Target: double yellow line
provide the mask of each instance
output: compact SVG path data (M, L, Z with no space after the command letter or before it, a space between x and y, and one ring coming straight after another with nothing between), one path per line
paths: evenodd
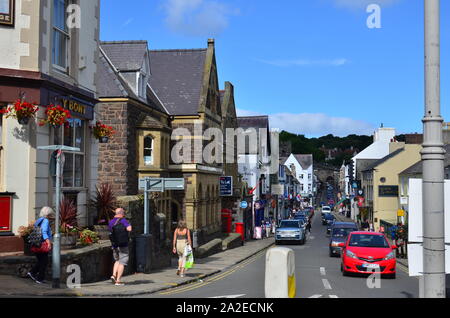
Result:
M200 288L223 279L227 277L235 272L240 269L254 262L267 251L264 250L253 256L247 260L241 263L229 270L216 276L214 276L206 281L194 283L189 285L185 287L176 288L175 290L171 290L166 292L161 292L160 295L171 295L185 292Z

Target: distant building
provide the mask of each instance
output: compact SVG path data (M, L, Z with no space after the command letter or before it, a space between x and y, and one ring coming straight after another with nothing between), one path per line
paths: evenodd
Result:
M312 197L314 192L313 189L314 181L313 174L314 176L313 158L312 154L291 154L286 161L285 165L291 172L296 178L299 183L299 187L298 192L302 197L308 198Z

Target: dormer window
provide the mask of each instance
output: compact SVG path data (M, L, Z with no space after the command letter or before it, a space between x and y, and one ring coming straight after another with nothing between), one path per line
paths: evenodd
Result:
M145 98L146 94L146 88L147 84L145 80L146 78L147 77L143 74L141 73L139 74L138 85L138 93L139 97Z

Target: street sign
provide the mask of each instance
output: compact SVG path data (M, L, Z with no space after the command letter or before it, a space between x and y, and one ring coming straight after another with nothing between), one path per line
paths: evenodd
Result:
M146 189L146 183L149 182L149 186L148 188L150 192L163 192L167 190L184 190L185 186L185 179L183 178L142 178L144 179L139 179L139 189Z
M233 194L233 177L231 176L223 176L219 178L220 190L220 196L232 196Z
M243 209L246 209L248 206L248 202L247 201L243 201L240 203L240 207Z

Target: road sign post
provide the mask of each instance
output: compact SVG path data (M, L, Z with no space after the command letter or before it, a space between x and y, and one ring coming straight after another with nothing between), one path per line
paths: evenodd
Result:
M70 147L59 145L53 145L51 146L45 146L37 147L38 150L49 150L58 151L56 163L56 182L55 189L56 193L55 197L56 201L55 222L55 232L53 237L52 258L52 288L60 288L60 275L61 271L60 264L60 222L60 205L61 189L62 165L63 151L79 152L81 150L78 148Z
M185 189L185 182L184 178L152 178L148 177L139 180L139 188L144 191L144 233L141 235L136 237L136 262L137 272L144 273L149 273L151 258L150 260L151 239L152 235L151 230L151 206L149 202L149 192L164 192L168 190L176 191Z

